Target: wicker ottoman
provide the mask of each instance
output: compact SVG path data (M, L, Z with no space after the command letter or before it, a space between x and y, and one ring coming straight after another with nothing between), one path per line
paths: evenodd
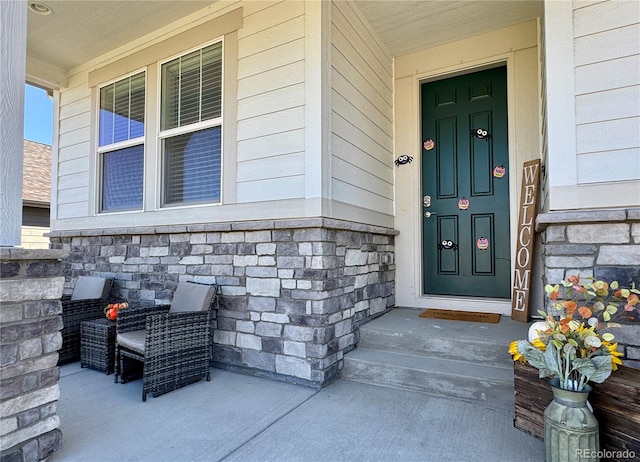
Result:
M116 323L103 318L81 322L81 367L87 367L99 370L105 372L107 375L114 371Z

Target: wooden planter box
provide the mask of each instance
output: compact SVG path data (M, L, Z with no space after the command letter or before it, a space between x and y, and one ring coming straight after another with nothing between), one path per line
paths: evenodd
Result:
M594 409L594 414L599 421L601 449L614 452L629 450L635 453L635 459L602 459L606 460L640 460L640 370L621 366L602 384L592 384L593 391L588 398ZM514 426L519 429L539 439L544 439L544 411L553 398L548 379L539 379L537 369L516 361L514 365L515 413Z

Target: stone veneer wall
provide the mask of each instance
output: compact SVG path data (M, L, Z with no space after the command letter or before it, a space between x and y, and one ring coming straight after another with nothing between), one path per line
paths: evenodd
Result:
M629 287L633 281L640 288L640 209L619 209L611 210L556 212L542 214L537 217L537 231L542 233L543 244L544 283L557 283L573 274L579 274L583 277L591 276L610 282L616 279L621 285ZM623 361L625 365L640 368L640 324L632 323L617 328L614 333L621 349L625 354Z
M394 306L394 230L335 220L317 218L313 219L147 227L121 229L51 233L52 248L69 250L70 256L64 267L70 290L73 277L90 274L114 278L115 292L134 304L168 304L179 281L193 281L218 284L221 288L220 304L214 324L213 365L313 386L320 386L334 379L341 368L343 354L359 341L358 325Z
M61 297L64 283L61 260L68 257L68 253L54 250L30 250L14 248L1 248L0 254L0 387L2 391L0 399L0 450L3 461L36 461L45 459L62 446L62 434L57 409L59 390L58 350L62 343Z

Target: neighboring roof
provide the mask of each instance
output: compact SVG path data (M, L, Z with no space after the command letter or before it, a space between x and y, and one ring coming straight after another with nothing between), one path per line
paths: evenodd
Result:
M49 204L51 199L51 146L31 141L24 140L23 156L24 160L23 167L23 202L42 203Z

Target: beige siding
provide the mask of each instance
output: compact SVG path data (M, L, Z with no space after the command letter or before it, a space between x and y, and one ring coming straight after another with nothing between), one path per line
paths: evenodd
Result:
M245 17L244 28L239 32L238 55L238 131L237 202L251 202L304 197L304 137L297 136L304 127L303 110L305 101L304 86L304 2L293 2L274 3ZM276 141L272 146L265 138ZM292 134L292 139L284 140ZM275 55L275 59L268 58Z
M49 238L43 235L51 230L47 227L23 226L21 228L21 247L27 249L49 249Z
M596 62L579 66L575 69L575 77L576 93L580 95L603 91L610 89L623 88L632 86L636 86L640 84L640 68L637 55L620 58L610 61Z
M238 161L248 161L299 152L304 143L304 131L301 129L294 129L259 137L255 137L238 141Z
M640 42L640 3L615 0L588 2L575 0L574 2L544 1L543 43L545 71L543 136L547 153L546 173L545 210L561 210L624 207L637 207L640 203Z
M87 95L76 101L69 100L69 94L65 91L65 104L61 108L60 115L61 121L66 120L73 116L77 114L88 114L91 109L91 98Z
M305 108L305 2L288 0L282 1L240 2L220 1L207 9L207 15L192 15L143 39L134 41L129 48L120 48L69 73L68 87L60 92L58 150L56 158L58 175L54 189L56 195L53 228L109 226L129 221L133 224L146 222L143 213L127 218L108 213L95 219L98 178L95 149L91 126L93 105L88 73L135 53L144 52L145 48L238 7L242 7L243 27L237 32L237 106L231 111L237 124L235 134L237 153L223 160L223 168L233 172L237 184L234 197L222 207L207 207L207 216L215 220L218 213L221 220L258 218L255 208L241 206L235 216L230 211L234 204L304 198L305 194ZM189 220L201 221L202 213L198 214L193 206L184 212L179 209L161 209L147 196L145 211L153 212L158 223L181 223ZM154 179L159 173L155 142L146 144L145 187L154 184ZM266 210L279 210L274 204L267 208L257 205L262 213ZM149 68L148 79L155 78L155 69ZM150 91L152 85L147 86L147 98L156 97ZM157 123L147 118L147 125ZM292 209L294 216L300 213Z
M574 27L574 52L575 64L577 183L582 184L619 181L640 179L640 39L640 2L608 1L584 5L579 2L574 3L573 23Z
M304 49L305 45L303 37L299 39L276 46L256 54L248 55L238 61L238 70L239 84L241 84L243 78L254 76L261 76L260 70L267 70L280 68L296 61L304 60Z
M271 114L269 113L238 121L238 141L240 142L284 132L297 130L304 127L304 107L297 107L279 111Z
M91 183L90 161L92 150L90 144L90 128L91 92L87 86L86 75L77 75L70 78L68 82L71 87L60 93L60 116L58 136L57 176L55 180L57 185L56 216L60 218L67 218L81 216L88 214L89 208L89 187Z
M393 125L392 60L351 4L346 2L333 2L331 12L332 25L331 32L331 153L331 189L332 199L362 208L393 215Z
M241 78L238 83L238 90L239 98L249 98L277 90L287 88L304 82L304 60L300 60L295 62L278 66L272 69L264 70L257 74L251 75ZM265 69L264 65L257 68ZM257 70L254 66L253 71ZM299 55L302 56L302 50ZM245 69L249 66L244 66Z

